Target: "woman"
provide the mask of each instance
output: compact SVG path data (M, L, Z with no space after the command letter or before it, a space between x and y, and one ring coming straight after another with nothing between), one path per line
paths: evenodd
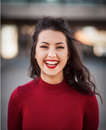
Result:
M77 40L72 37L71 31L69 27L63 19L59 18L45 17L38 22L35 28L33 36L33 43L31 47L31 58L30 73L30 77L35 79L31 81L24 85L17 87L13 92L10 98L8 109L8 130L98 130L99 118L98 105L97 100L95 94L95 86L90 79L90 74L88 70L82 63L80 56L78 52L77 44Z

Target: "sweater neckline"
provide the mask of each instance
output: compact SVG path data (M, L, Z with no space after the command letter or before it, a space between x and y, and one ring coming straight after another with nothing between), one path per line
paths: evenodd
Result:
M68 84L66 82L64 78L63 81L57 84L51 84L46 82L40 77L38 84L39 89L43 91L44 92L53 94L57 94L65 92L66 90L70 88Z

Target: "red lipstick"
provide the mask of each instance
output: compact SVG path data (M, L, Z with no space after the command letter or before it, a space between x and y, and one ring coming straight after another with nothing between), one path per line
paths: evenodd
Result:
M54 60L46 59L44 62L47 68L52 69L56 68L59 63L59 61L58 60ZM51 62L56 62L58 63L53 63L55 64L51 63ZM47 62L45 61L50 61L50 64L49 62Z

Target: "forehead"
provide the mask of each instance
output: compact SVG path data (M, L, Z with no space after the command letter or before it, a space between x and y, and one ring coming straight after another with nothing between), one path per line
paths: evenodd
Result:
M42 42L43 41L52 43L51 42L57 43L58 42L62 42L66 43L66 37L63 33L59 31L49 30L44 30L40 32L38 38L38 42Z

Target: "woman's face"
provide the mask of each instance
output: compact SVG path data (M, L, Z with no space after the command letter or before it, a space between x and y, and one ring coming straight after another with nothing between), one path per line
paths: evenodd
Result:
M40 33L38 37L38 41L36 47L36 52L35 57L39 66L41 70L41 77L48 76L54 76L59 77L57 76L63 77L63 69L65 66L69 57L68 54L68 47L66 42L66 38L64 34L62 32L50 30L44 30L41 32Z

